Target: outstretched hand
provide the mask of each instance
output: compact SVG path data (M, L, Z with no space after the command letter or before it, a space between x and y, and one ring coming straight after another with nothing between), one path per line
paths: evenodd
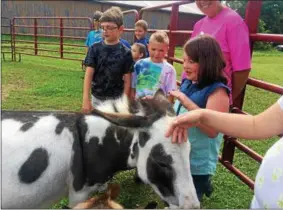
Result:
M170 91L169 94L174 97L178 99L179 100L183 100L181 99L185 96L184 93L183 93L179 90L172 90L174 91Z
M179 143L186 142L188 138L188 128L196 126L200 123L200 119L202 111L203 110L197 109L199 110L194 110L184 114L182 114L178 116L172 121L167 130L165 134L165 137L169 137L172 136L172 140L171 138L172 143Z

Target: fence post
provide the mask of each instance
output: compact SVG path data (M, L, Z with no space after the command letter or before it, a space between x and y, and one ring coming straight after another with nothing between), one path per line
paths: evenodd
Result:
M170 40L168 53L168 57L174 57L175 52L175 48L176 40L175 36L172 32L172 31L177 30L178 20L179 9L179 5L175 4L172 7L171 15L170 18L169 35L169 40ZM172 64L173 64L173 61L171 60L168 61Z
M15 56L16 56L15 53L16 55L15 50L15 18L12 19L10 34L11 32L11 45L12 57L12 61L16 61Z
M34 18L34 51L35 55L38 55L38 45L37 40L38 42L37 31L37 18Z
M246 8L245 15L245 21L248 27L250 35L252 33L257 33L258 23L259 23L260 13L262 5L262 0L257 0L259 1L248 1ZM233 101L233 105L241 109L242 109L243 104L244 100L245 92L246 87L245 87L237 98ZM253 43L254 42L250 41L250 45L251 53L252 55L253 49Z
M63 20L64 19L60 18L60 57L63 58Z

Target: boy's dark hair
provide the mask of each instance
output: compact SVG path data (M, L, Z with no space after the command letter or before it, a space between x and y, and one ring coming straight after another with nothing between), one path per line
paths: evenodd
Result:
M101 17L103 13L99 11L95 11L93 15L93 20L98 21L99 21L99 20Z
M221 82L227 85L227 80L224 74L224 69L226 65L223 53L217 41L212 37L208 35L200 35L188 41L184 46L184 50L187 55L195 62L199 63L198 84L199 88L202 88L211 84L215 82Z
M120 8L118 7L112 7L108 9L102 14L102 15L100 19L101 24L103 22L112 22L114 23L119 27L123 25L123 14Z
M137 46L139 50L140 51L138 52L143 54L143 57L141 58L145 58L146 56L146 46L144 44L138 43L134 43L133 46Z
M140 27L144 29L146 32L148 29L148 23L144 20L139 20L135 23L135 27Z

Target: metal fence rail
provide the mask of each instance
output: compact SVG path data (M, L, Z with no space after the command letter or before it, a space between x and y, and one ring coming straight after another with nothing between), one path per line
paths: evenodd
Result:
M262 160L262 156L257 153L245 145L235 138L227 136L224 136L224 143L222 153L219 157L219 160L221 164L235 175L252 189L254 189L254 181L235 166L233 164L235 148L239 149L245 153L250 157L260 163ZM251 54L253 50L253 43L256 41L283 43L283 34L268 34L256 33L259 20L260 12L262 4L262 1L249 1L247 5L246 11L245 20L250 32ZM283 87L258 80L252 78L248 78L247 85L253 86L267 91L283 95ZM168 33L172 36L176 34L184 34L191 35L192 31L185 31L175 30L175 27L178 17L175 15L178 14L178 3L172 4L171 25L170 29ZM244 101L245 89L241 94L233 103L234 107L232 110L233 113L244 114L249 114L242 111L242 106ZM172 62L174 62L182 64L184 62L180 59L174 58L174 54L175 46L171 46L171 37L170 42L170 49L168 55L168 59ZM168 7L169 4L165 4L164 7ZM180 86L180 81L176 83ZM141 11L144 11L148 8L146 8ZM185 2L181 2L182 5ZM159 8L163 8L160 5ZM174 45L174 38L173 43Z
M1 23L1 27L1 31L7 31L1 34L1 35L5 35L5 39L4 36L1 37L1 51L3 60L6 61L5 53L6 54L10 54L11 60L13 61L15 60L14 57L12 38L12 22L9 18L3 17L1 17L1 22L3 21L5 23ZM10 46L8 46L4 44L8 44ZM8 40L7 38L8 36Z

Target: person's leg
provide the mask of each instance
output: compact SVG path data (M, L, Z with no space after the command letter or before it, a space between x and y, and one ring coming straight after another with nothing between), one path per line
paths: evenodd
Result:
M204 194L208 197L210 197L213 191L213 188L211 182L211 175L192 175L194 184L196 189L197 194L199 201L201 201Z
M205 195L208 197L210 197L213 191L212 178L212 176L210 175L208 175L208 179L207 182Z

